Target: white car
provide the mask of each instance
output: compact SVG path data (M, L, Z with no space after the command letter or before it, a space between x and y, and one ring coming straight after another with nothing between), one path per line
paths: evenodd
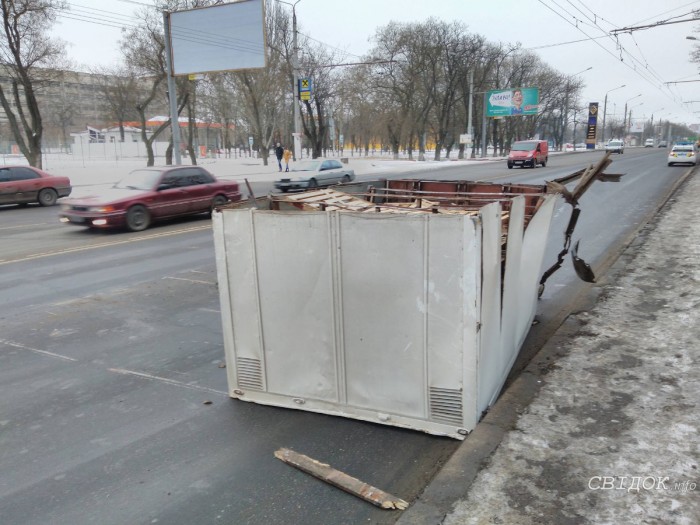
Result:
M681 144L675 144L670 152L668 156L668 167L677 164L691 164L696 165L698 161L698 150L694 143L685 143Z
M606 151L611 152L622 154L624 153L624 143L622 140L612 139L606 144L605 149Z
M650 139L646 139L644 147L654 147L654 139L652 138L648 138Z
M303 161L297 162L290 166L290 170L285 176L279 180L274 182L274 187L286 193L291 190L306 190L341 183L348 183L355 179L354 170L344 167L340 161L332 159L316 159L318 160Z

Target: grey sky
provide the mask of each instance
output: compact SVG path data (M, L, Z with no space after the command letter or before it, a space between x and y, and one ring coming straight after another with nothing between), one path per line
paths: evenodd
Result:
M393 21L416 22L432 17L448 21L457 20L466 24L469 31L483 35L492 42L517 43L539 54L544 61L562 73L573 75L592 67L580 75L586 84L583 103L598 101L602 105L608 91L608 114L622 118L626 102L634 118L660 118L688 124L700 123L700 82L686 82L700 79L698 66L689 62L689 54L696 42L687 40L700 26L700 22L666 23L650 29L621 34L616 38L608 35L612 29L689 19L693 9L700 9L700 1L674 0L636 0L632 2L601 0L403 0L355 0L348 2L321 0L299 0L296 9L301 31L315 40L347 52L350 61L369 51L376 28ZM71 44L69 54L76 63L92 65L113 63L119 59L117 44L120 34L116 26L133 24L132 13L142 5L153 5L150 0L102 0L97 4L82 0L69 0L73 14L60 18L55 33ZM614 89L624 84L626 88Z

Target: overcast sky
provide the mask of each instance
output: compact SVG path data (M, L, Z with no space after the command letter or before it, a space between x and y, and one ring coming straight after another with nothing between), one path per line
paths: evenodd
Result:
M483 35L491 42L516 43L535 52L549 65L564 74L579 74L586 84L583 93L583 103L599 102L602 112L605 96L608 92L607 114L622 117L626 102L633 117L661 119L690 124L700 123L700 69L689 61L689 53L700 40L700 22L679 22L692 18L692 9L700 9L700 1L673 0L401 0L299 0L296 9L300 31L315 40L348 53L348 60L356 60L370 49L376 29L391 22L419 22L431 17L447 21L460 21L466 25L469 32ZM154 5L150 0L68 0L72 12L59 18L54 34L69 43L68 54L75 63L85 65L110 65L120 60L117 45L120 35L119 27L134 25L133 12L141 7ZM610 36L611 30L657 24L656 27ZM689 41L685 36L697 36L698 42Z

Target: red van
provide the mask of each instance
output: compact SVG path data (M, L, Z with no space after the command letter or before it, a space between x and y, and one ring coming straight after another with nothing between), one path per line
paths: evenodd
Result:
M507 163L509 170L515 166L535 168L540 163L544 168L548 160L548 142L541 140L528 140L526 141L517 141L512 144Z

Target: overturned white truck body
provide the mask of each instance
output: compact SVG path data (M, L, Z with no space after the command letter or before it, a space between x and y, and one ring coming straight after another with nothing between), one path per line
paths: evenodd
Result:
M223 208L214 214L214 235L230 396L242 400L347 417L463 439L476 425L483 411L494 402L515 360L535 314L544 253L558 194L547 193L546 186L485 184L460 181L387 181L384 188L372 188L360 197L327 189L270 200L266 209Z

